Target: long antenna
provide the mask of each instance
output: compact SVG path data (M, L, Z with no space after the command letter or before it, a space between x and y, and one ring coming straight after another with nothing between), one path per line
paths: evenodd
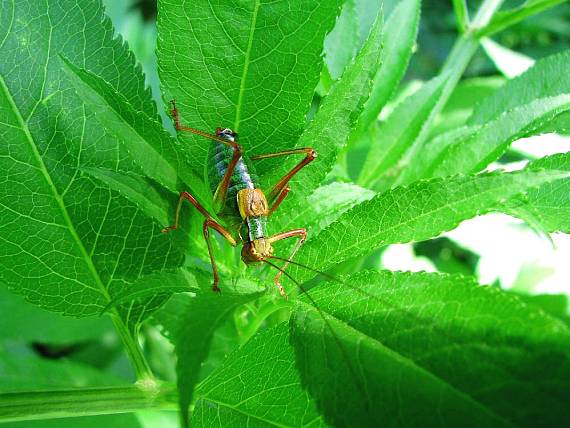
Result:
M340 350L355 381L360 392L364 396L365 394L365 389L358 376L356 371L350 361L347 351L327 318L314 299L302 285L288 273L283 269L264 258L262 262L266 263L279 271L293 282L307 297L313 306L317 311L331 333ZM276 257L270 257L274 258L281 259ZM365 404L368 408L368 403Z
M231 141L217 136L217 135L212 134L193 128L184 126L180 126L176 128L176 129L180 131L190 132L194 134L199 135L206 138L217 141L227 144L231 143Z
M270 258L283 261L287 261L291 264L298 266L321 275L345 286L361 295L376 301L387 307L401 312L411 319L415 321L418 325L425 324L426 320L418 316L412 312L398 306L380 296L370 293L340 279L320 271L316 269L291 260L274 256ZM452 343L461 345L461 342L454 336L449 334L444 330L438 326L435 322L431 321L430 328ZM515 375L515 372L499 365L485 353L477 348L473 348L472 352L476 353L481 358L492 365ZM301 285L300 288L314 304L314 300ZM289 273L282 272L297 285L298 281L294 280ZM317 310L322 314L322 311L316 306ZM351 366L351 371L354 372L354 370ZM346 351L342 352L346 355ZM331 328L328 322L326 323Z
M388 300L384 300L379 296L372 294L366 291L354 286L349 283L344 281L339 278L319 270L289 259L274 256L270 256L270 258L282 261L288 262L293 265L298 266L305 269L323 276L323 277L343 285L361 294L362 295L375 300L389 307L394 307ZM419 321L422 320L416 317L411 313L403 309L396 307L395 308L410 315L410 317L415 318ZM290 274L286 276L290 278Z
M211 134L197 129L186 126L182 126L180 123L180 120L176 105L174 98L170 102L172 107L170 111L175 123L175 129L181 131L190 132L197 135L229 145L232 145L233 141L219 137L218 135Z
M275 256L269 256L269 259L270 258L290 263L291 264L298 266L315 273L319 274L324 277L340 283L344 285L345 284L343 281L336 277L332 275L325 272L319 270L292 260Z

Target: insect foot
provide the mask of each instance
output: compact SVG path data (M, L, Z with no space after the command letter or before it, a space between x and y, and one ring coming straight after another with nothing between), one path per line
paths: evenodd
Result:
M278 289L281 296L287 300L288 300L288 296L286 292L285 291L284 287L279 283L281 282L276 281L275 283Z

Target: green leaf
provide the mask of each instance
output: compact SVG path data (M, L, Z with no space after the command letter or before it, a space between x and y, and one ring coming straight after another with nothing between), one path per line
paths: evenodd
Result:
M433 138L443 133L466 125L476 106L492 95L500 87L505 84L506 79L499 76L489 76L487 77L479 77L462 80L456 87L441 112L436 118L430 131L430 137ZM430 150L426 150L420 154L416 155L418 159L423 159L424 154L429 154ZM408 165L413 168L415 164ZM407 173L406 169L402 174ZM422 145L421 149L426 149ZM430 144L429 140L426 144Z
M0 198L0 203L7 207L0 233L4 242L4 250L1 257L3 278L10 287L38 306L68 315L83 316L98 314L109 300L110 288L136 277L165 263L180 263L180 256L166 237L137 233L137 228L152 230L153 226L139 211L124 203L123 199L112 199L112 193L79 176L73 178L68 191L59 188L54 181L58 171L58 165L49 165L40 152L40 144L31 133L4 82L0 77L0 128L4 133L4 182L7 187ZM142 266L132 266L132 257L139 260ZM86 219L91 219L93 224L86 223Z
M485 27L478 29L478 35L483 36L487 36L509 27L527 18L564 2L564 0L527 0L519 6L503 11L496 13Z
M310 427L326 426L309 395L302 390L298 373L295 366L293 349L289 343L287 325L283 323L273 328L260 332L245 345L228 356L223 364L198 386L196 392L198 399L192 417L192 426L213 426L226 427L253 426Z
M541 309L548 314L561 320L570 326L570 321L569 300L567 294L541 294L533 295L514 293L527 304Z
M305 302L297 305L291 320L292 340L303 383L315 398L320 409L333 426L376 426L381 421L395 421L402 426L457 426L467 424L474 426L564 426L570 422L565 393L570 385L570 331L567 325L536 308L527 306L517 298L490 287L479 287L473 280L460 276L418 273L362 272L346 279L345 284L329 283L312 290L312 296L321 312Z
M511 110L528 104L539 99L551 98L561 95L570 94L570 78L567 71L570 66L570 52L566 51L537 61L535 65L522 74L508 82L483 102L478 105L469 121L468 125L483 125Z
M170 301L153 317L163 326L174 345L178 360L177 365L178 387L181 413L185 422L189 407L192 402L193 391L198 379L201 363L207 357L213 335L215 331L220 325L233 311L237 307L262 296L266 292L253 282L240 281L233 286L222 284L222 293L213 293L209 287L203 288L193 297L181 294L173 296Z
M449 130L442 133L429 140L421 146L415 157L422 160L421 162L412 162L408 167L404 169L399 177L399 181L406 185L422 179L428 179L437 176L443 175L437 169L438 164L445 155L447 149L456 145L460 142L470 140L481 128L477 126L460 126L460 127Z
M177 178L179 174L185 184L193 189L205 203L210 202L206 194L205 187L199 186L200 180L185 166L188 162L181 153L185 153L179 143L166 132L158 120L152 119L143 112L135 110L121 94L114 90L110 84L94 74L73 65L66 59L62 57L65 70L75 90L80 97L89 104L90 110L97 115L98 119L108 132L116 138L137 164L146 176L155 180L166 188L177 193Z
M1 183L0 202L4 208L0 235L2 242L0 265L6 285L38 306L68 315L81 316L96 315L108 303L110 294L141 275L182 263L182 252L173 245L173 239L148 232L156 228L141 212L98 182L81 174L78 168L100 166L114 170L134 168L125 153L82 99L76 95L58 55L63 55L75 64L100 75L135 109L156 117L156 110L132 57L121 41L112 39L112 29L98 2L52 1L41 3L25 1L17 3L2 2L1 28L10 28L0 47L0 133L4 142L1 149Z
M318 152L318 158L297 177L292 178L292 188L298 189L308 196L323 180L335 162L339 151L346 145L362 109L370 94L371 80L377 70L382 48L382 27L383 21L381 12L379 12L368 38L354 61L345 71L341 79L337 81L321 104L314 118L307 126L299 140L299 147L312 147ZM286 173L286 168L281 168L281 173Z
M416 179L470 172L477 172L502 155L511 143L518 138L540 133L551 120L569 110L570 85L567 70L570 65L570 53L556 55L537 61L534 66L520 76L509 81L493 93L476 107L464 127L456 129L440 136L420 148L415 157L418 161L412 162L410 168L405 169L399 181L403 183L409 183Z
M519 138L534 134L542 125L558 115L562 112L570 110L570 93L554 97L538 99L527 104L507 112L485 125L476 127L473 133L466 138L446 147L431 166L432 176L447 176L461 172L474 173L480 171L503 154L511 143Z
M65 317L36 307L25 301L19 296L9 291L4 286L0 284L0 313L4 315L0 317L0 342L35 342L58 345L70 345L74 343L93 341L101 338L106 334L112 331L112 324L108 318L87 318L77 319Z
M565 173L550 171L538 172L525 171L507 174L495 173L472 176L461 176L421 181L385 192L355 206L315 237L310 238L294 258L304 264L320 270L325 270L341 262L361 256L380 246L392 244L426 240L454 228L462 221L497 209L510 197L526 191L530 188L561 178L566 177ZM298 280L308 279L311 274L292 266L289 273Z
M324 41L325 61L332 79L336 80L341 77L346 66L351 62L358 50L359 44L359 24L356 6L356 0L346 0L343 6L340 14L333 29L327 36Z
M309 236L316 234L326 227L335 220L343 213L357 204L366 200L370 199L374 196L374 192L351 183L334 182L317 188L313 194L308 197L307 202L291 212L280 212L278 211L274 214L276 223L280 225L283 230L299 227L303 227L307 229Z
M65 90L69 88L65 74L58 64L58 55L63 55L72 62L100 76L122 94L135 109L157 118L156 107L151 97L150 90L145 87L144 77L132 54L126 47L120 37L115 37L111 22L105 15L100 1L79 2L75 0L47 1L39 4L33 0L25 0L19 2L7 1L0 4L0 72L21 108L25 119L33 118L34 127L47 124L45 106L48 96L54 96L61 107L70 103L69 110L80 112L83 104L76 98L59 97L59 90L67 95ZM92 127L86 122L86 132ZM86 113L75 116L80 120Z
M379 138L372 142L358 182L365 187L370 187L378 190L379 179L384 178L382 185L390 187L386 184L391 182L396 176L400 167L398 164L406 152L412 148L420 135L433 112L434 108L442 93L447 80L446 76L441 76L433 79L412 95L399 104L386 121L380 125L378 132Z
M242 2L238 7L229 0L215 3L205 0L182 3L178 1L163 0L158 3L158 63L165 100L176 99L183 122L192 127L212 132L216 127L230 127L240 134L242 147L250 155L291 148L301 133L323 63L321 54L325 35L331 30L342 5L340 0L308 3L302 0L265 2L254 0ZM200 137L185 137L181 133L180 138L187 144L193 166L199 174L203 174L209 142ZM269 162L257 168L260 175L270 171Z
M468 10L466 0L452 0L454 12L455 13L456 21L457 26L460 33L464 33L469 26L469 21Z
M355 138L359 138L377 119L383 107L394 93L405 72L415 44L420 17L420 0L401 0L397 4L387 20L383 33L383 48L381 54L379 69L373 80L374 81L370 96L365 105L358 122Z
M152 185L149 180L142 176L132 173L119 173L111 170L100 168L91 168L87 167L82 169L82 171L99 180L134 204L149 217L156 221L160 225L169 225L171 220L167 215L169 211L169 205L163 196Z
M539 226L542 231L549 232L557 232L570 233L570 179L566 178L543 184L536 188L530 190L526 195L514 198L509 202L507 212L523 219L531 218L533 222ZM533 170L549 170L570 171L570 151L569 153L559 154L532 161L526 169Z
M167 270L143 276L133 283L129 285L113 296L113 300L108 304L104 311L116 306L150 298L168 297L175 293L196 292L199 288L196 278L187 270L182 268L175 270Z

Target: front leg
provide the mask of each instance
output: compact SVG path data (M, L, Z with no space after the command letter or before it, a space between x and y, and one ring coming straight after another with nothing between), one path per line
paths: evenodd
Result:
M290 256L284 265L278 273L274 279L275 284L279 290L280 294L287 299L287 295L280 281L281 277L295 255L306 239L307 234L305 228L301 228L297 229L294 229L290 231L279 233L273 236L268 239L270 244L274 242L292 237L296 237L299 238Z

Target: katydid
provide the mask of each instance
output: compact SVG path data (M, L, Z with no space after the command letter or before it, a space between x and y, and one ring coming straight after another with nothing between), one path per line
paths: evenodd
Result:
M219 277L210 238L210 229L216 230L233 246L242 245L241 258L245 264L265 263L271 265L279 270L274 281L281 295L287 297L280 280L289 263L306 239L306 229L299 228L270 235L267 229L268 219L278 208L290 191L289 182L293 176L316 158L316 152L311 148L300 148L248 157L243 151L238 142L238 135L229 128L217 128L214 135L181 124L175 102L172 99L170 112L174 120L175 129L200 135L213 141L208 154L208 170L210 186L214 196L214 207L217 217L226 224L221 224L203 207L193 195L184 190L180 195L175 216L175 223L161 230L166 233L178 227L182 203L186 200L192 204L205 218L203 225L203 234L206 241L213 272L213 291L219 292ZM270 190L267 197L259 186L253 163L260 160L299 154L304 155L303 159L277 182ZM267 260L274 257L272 243L288 238L298 238L297 242L283 267L279 268Z

